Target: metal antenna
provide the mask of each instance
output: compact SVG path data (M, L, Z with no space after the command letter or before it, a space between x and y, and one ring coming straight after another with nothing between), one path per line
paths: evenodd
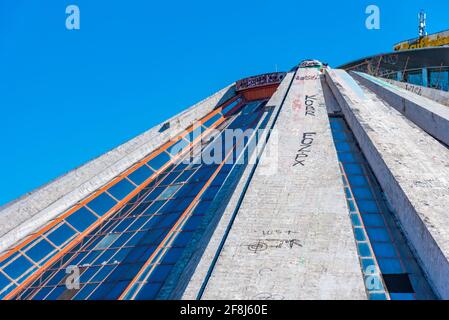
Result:
M419 14L419 36L420 38L426 36L427 36L426 25L426 15L425 11L422 10Z

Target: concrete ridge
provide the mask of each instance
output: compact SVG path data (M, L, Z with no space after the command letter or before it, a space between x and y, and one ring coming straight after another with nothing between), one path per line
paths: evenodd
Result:
M448 107L430 99L405 90L380 79L370 76L366 74L353 72L351 73L356 80L368 88L409 119L425 131L444 143L449 147L449 109Z

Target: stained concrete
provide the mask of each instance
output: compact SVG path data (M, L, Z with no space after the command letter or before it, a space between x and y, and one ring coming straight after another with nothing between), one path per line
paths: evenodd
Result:
M235 95L234 85L232 84L174 117L98 158L11 203L0 208L0 254L19 241L60 215L79 202L106 184L160 146L178 135L190 125L203 117L224 101ZM165 131L160 132L163 125L170 122L170 128Z
M441 104L449 107L449 92L444 91L426 87L412 84L404 82L395 81L395 80L381 78L383 80L395 86L406 90L407 91L429 99Z
M409 120L392 106L365 87L361 87L342 70L335 70L327 72L327 79L360 146L379 182L391 207L399 220L405 234L437 295L445 299L449 299L449 219L448 210L449 188L449 149L440 143Z
M365 74L353 72L352 74L357 81L367 87L390 105L403 114L410 120L437 139L449 146L449 108L445 106L429 99L395 86L378 78Z
M270 143L278 144L278 158L262 155L260 167L271 167L269 162L276 161L277 169L274 174L268 175L257 167L232 227L203 294L203 299L366 299L365 289L346 201L336 152L333 142L321 85L319 72L314 69L299 69L275 126L277 141L270 137Z

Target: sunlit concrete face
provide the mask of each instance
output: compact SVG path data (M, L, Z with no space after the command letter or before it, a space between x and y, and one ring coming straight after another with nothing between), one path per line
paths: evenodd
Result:
M116 149L1 209L0 214L0 299L66 300L75 299L119 299L128 300L151 299L390 299L395 300L449 298L448 225L446 214L449 185L449 157L445 132L448 121L447 106L439 102L441 95L428 94L426 98L373 77L327 68L317 61L309 61L290 72L267 74L241 80Z

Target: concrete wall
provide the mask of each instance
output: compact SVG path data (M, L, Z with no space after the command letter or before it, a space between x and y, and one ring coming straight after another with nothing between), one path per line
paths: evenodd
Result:
M445 299L449 299L449 218L447 205L449 197L449 150L410 121L394 108L364 87L360 87L354 80L349 80L347 73L341 70L332 70L327 73L326 77L361 148L380 184L388 201L399 220L405 234L437 295Z
M426 98L394 86L382 80L365 74L357 73L352 73L353 77L362 84L374 92L397 110L406 116L410 120L437 139L449 146L449 108Z
M445 105L449 107L449 92L421 86L408 83L404 82L401 82L389 79L381 79L397 87L399 87L408 91L427 98L439 103Z
M220 104L235 95L234 85L230 85L171 119L165 122L170 122L170 128L163 132L159 132L163 124L157 126L111 151L73 171L7 205L0 208L0 254L13 245L63 213L80 201L109 182L121 173L163 144L176 136L190 125L204 116Z
M333 142L319 74L316 69L299 69L269 140L269 145L277 146L277 156L264 151L260 163L254 174L223 248L204 292L203 299L342 299L367 299L358 257L335 148ZM305 154L298 151L307 145ZM266 169L274 166L278 169L271 171Z

